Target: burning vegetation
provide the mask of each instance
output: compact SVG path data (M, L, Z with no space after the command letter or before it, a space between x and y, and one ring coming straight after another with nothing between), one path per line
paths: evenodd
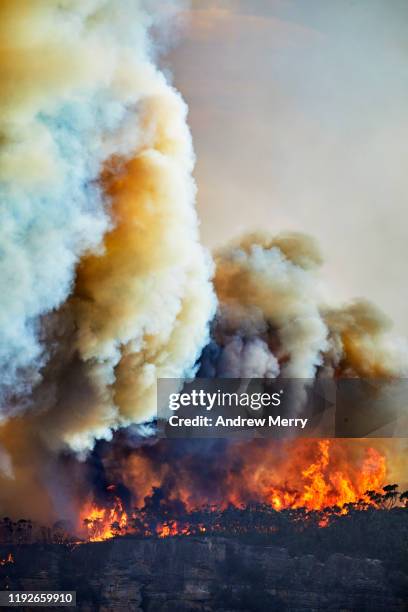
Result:
M15 588L22 575L31 575L34 559L40 558L44 568L59 566L61 584L70 575L73 588L80 583L92 584L100 570L99 559L107 560L107 575L111 577L111 552L126 565L134 562L136 553L144 560L146 545L156 554L153 573L169 566L164 556L179 550L181 559L186 546L191 546L192 560L197 551L229 546L248 551L247 545L255 544L269 558L271 548L288 551L288 559L303 555L324 559L335 553L363 559L378 559L390 571L396 571L402 584L404 577L400 571L406 561L407 539L408 491L400 492L396 484L386 485L390 477L387 445L377 440L293 440L279 443L269 440L238 442L223 440L162 440L137 446L126 431L119 434L110 442L99 442L83 467L87 469L91 496L85 501L84 490L78 498L79 516L77 527L62 520L46 528L24 520L15 522L8 518L0 520L0 579L7 588ZM224 564L234 584L241 569L230 560ZM215 564L216 584L225 580ZM94 591L88 586L81 598L91 597ZM142 560L138 568L145 568Z
M373 519L373 516L396 511L402 524L408 508L408 491L400 492L397 483L383 486L379 491L368 490L357 501L315 509L304 507L288 507L278 510L268 503L251 503L244 506L229 505L223 509L215 506L206 506L193 510L187 510L183 504L172 503L165 500L161 489L155 489L142 508L135 508L128 515L118 497L110 508L93 508L83 520L83 529L86 533L85 537L79 539L72 533L72 525L64 521L59 521L51 528L39 527L26 520L14 522L7 517L0 521L0 544L17 545L40 543L65 545L70 547L89 542L101 542L113 538L127 536L146 538L162 538L180 536L269 537L285 538L289 535L300 534L312 531L317 528L335 528L337 524L352 528L355 517ZM0 561L0 567L14 564L14 556L10 551Z
M278 445L267 440L235 443L224 441L177 441L163 440L154 445L130 449L123 453L124 443L124 439L97 449L98 461L98 488L94 488L93 499L86 502L80 510L79 529L89 541L100 541L121 535L158 536L240 533L253 530L268 533L276 530L281 516L300 524L316 523L323 528L336 517L348 514L351 510L388 509L397 504L406 504L407 493L398 494L397 485L386 485L387 471L385 454L379 449L362 441L340 440L295 440Z
M367 490L377 495L402 463L406 451L395 442L337 441L292 440L284 444L259 439L248 442L220 440L155 440L156 379L198 375L205 378L377 378L387 382L407 375L407 346L392 335L390 321L371 304L361 299L346 305L328 306L319 276L323 260L313 238L295 233L247 235L215 252L213 263L199 241L193 176L194 154L186 118L187 106L155 63L152 51L164 16L157 4L127 3L126 20L117 1L23 3L4 0L0 13L8 27L0 31L5 82L0 92L3 131L2 154L10 162L2 179L6 216L2 226L5 262L0 280L8 299L1 304L0 403L0 506L11 517L25 515L28 499L32 518L49 525L65 511L73 524L71 531L60 521L56 530L40 529L40 539L66 541L66 532L76 532L93 541L125 534L164 536L216 532L227 512L251 512L255 506L267 525L270 517L319 513L330 507L346 513L349 504L382 505ZM31 522L3 520L2 531L23 542L34 538ZM376 405L389 401L380 388ZM27 171L27 160L44 160Z
M6 556L6 557L0 559L0 566L4 567L5 566L12 564L14 564L14 558L11 552L9 552Z
M176 519L169 508L159 502L156 508L146 507L132 511L130 516L123 512L120 506L106 510L93 511L92 518L84 519L89 541L94 542L125 535L162 538L176 536L214 536L271 535L282 530L283 526L290 524L296 529L302 531L312 526L323 528L334 522L341 516L372 510L390 510L396 507L407 507L408 492L399 493L397 484L384 486L380 492L368 491L357 501L345 504L341 507L337 505L320 509L308 509L304 507L288 508L277 510L268 504L251 504L241 507L231 505L223 510L212 505L193 511L181 510ZM160 491L155 491L156 498L160 501ZM111 516L120 519L109 523Z

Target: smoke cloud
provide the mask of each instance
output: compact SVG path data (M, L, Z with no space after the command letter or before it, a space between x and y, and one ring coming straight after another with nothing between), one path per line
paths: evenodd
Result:
M0 306L0 395L2 419L27 411L26 425L40 429L55 448L66 444L78 450L89 448L96 437L109 437L111 428L152 418L155 408L155 381L158 376L183 376L190 372L207 337L207 323L214 309L210 261L200 245L194 207L195 187L192 177L194 158L184 102L154 63L154 47L151 30L164 24L164 12L172 16L178 4L166 6L159 2L98 0L28 3L5 0L1 6L1 70L4 81L0 97L2 146L1 153L1 184L5 202L1 227L2 260L0 274L4 298Z
M368 301L360 300L345 305L335 306L327 304L326 291L319 274L323 261L317 246L312 238L299 233L287 233L273 237L266 234L250 234L215 253L216 269L214 283L220 304L213 328L213 342L204 350L200 375L228 377L262 376L313 379L316 375L358 377L387 378L406 376L408 363L406 345L390 333L392 325L385 315Z

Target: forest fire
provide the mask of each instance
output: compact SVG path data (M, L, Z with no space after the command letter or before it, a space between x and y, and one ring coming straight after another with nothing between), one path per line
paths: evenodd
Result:
M9 565L14 564L14 558L11 552L9 552L5 558L1 558L0 561L0 566L5 566Z
M115 503L113 507L107 508L99 508L94 505L86 506L83 513L84 515L83 522L86 527L90 541L102 541L113 537L118 530L126 530L128 522L128 517L119 498L115 498Z
M213 450L215 456L207 461L200 473L186 446L183 457L169 459L168 441L162 441L151 447L134 449L121 460L119 468L131 501L126 504L119 494L116 486L111 484L106 487L106 502L102 505L95 502L86 502L80 513L81 526L85 528L86 537L91 541L100 541L124 534L164 537L218 532L217 517L229 509L241 510L255 505L269 508L273 512L302 510L306 513L320 512L319 524L322 528L328 524L329 508L339 515L348 513L350 504L376 505L375 498L366 494L381 491L386 482L387 470L385 452L361 441L358 445L349 440L298 440L278 448L267 445L268 441L255 445L251 442L232 444ZM111 455L105 464L106 473L113 476L118 468L116 455L114 470ZM156 460L159 453L161 464Z

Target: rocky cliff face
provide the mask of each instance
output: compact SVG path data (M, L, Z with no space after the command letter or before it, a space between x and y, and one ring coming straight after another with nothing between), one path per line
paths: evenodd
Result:
M407 586L407 576L399 572L389 573L379 560L346 557L341 554L332 554L323 562L312 555L290 556L286 549L273 546L246 544L238 539L181 537L159 540L120 538L105 542L81 545L72 550L56 545L32 545L12 549L15 562L0 567L0 587L18 590L77 590L77 608L82 611L120 612L126 611L155 612L198 611L202 612L243 610L252 611L287 610L292 612L310 610L375 611L400 612L404 611L404 592Z

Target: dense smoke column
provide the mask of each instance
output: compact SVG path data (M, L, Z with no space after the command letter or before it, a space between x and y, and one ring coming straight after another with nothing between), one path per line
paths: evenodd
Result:
M1 172L2 207L0 280L4 297L0 306L0 411L2 419L0 464L3 508L16 512L23 497L32 492L34 514L52 512L59 453L73 450L85 454L97 438L110 438L115 428L151 419L155 413L155 385L158 376L179 377L192 374L197 357L208 338L208 322L214 314L215 300L210 280L213 265L199 242L193 175L194 157L184 101L156 65L157 39L165 28L166 40L179 4L140 0L41 0L32 3L6 0L0 6L1 76Z

